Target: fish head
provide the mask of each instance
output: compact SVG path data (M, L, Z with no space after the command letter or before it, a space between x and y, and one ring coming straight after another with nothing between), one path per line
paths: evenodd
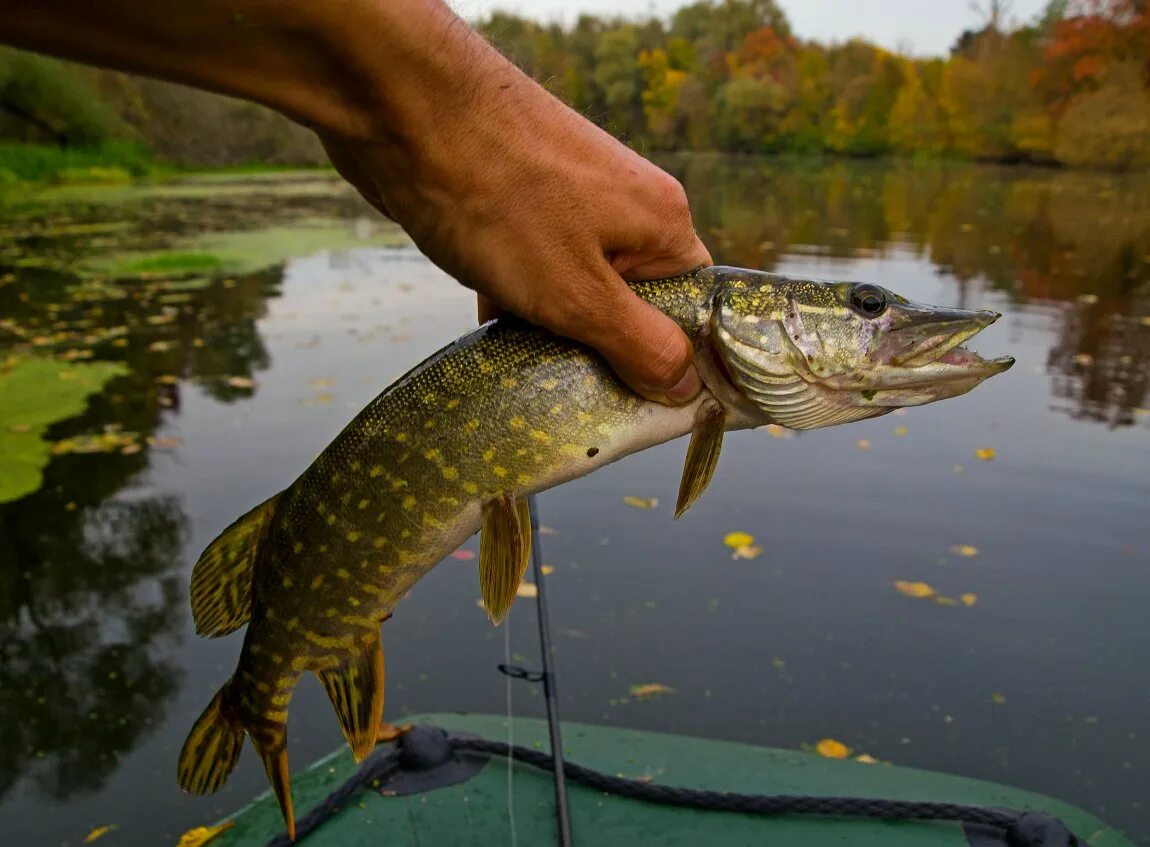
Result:
M965 394L990 377L1012 367L1013 358L985 359L962 345L1001 316L996 312L937 307L916 303L875 284L798 279L733 270L719 274L710 316L709 341L725 381L748 403L773 422L792 429L812 429L875 417L903 407L921 405Z

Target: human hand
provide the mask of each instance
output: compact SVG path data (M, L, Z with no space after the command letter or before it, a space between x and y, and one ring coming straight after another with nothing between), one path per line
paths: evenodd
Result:
M468 30L455 29L469 55L468 64L446 62L441 84L433 74L419 74L418 84L393 104L402 133L398 140L351 139L320 132L335 167L378 209L401 224L430 259L480 296L480 317L490 317L503 309L597 349L632 388L650 399L673 404L687 402L701 390L689 340L671 319L633 294L624 281L671 276L712 261L693 228L686 198L677 181L551 96Z

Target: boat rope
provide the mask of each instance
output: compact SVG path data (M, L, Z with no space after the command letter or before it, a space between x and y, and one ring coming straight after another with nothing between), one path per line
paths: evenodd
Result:
M887 820L947 821L983 827L1001 838L1001 843L1010 847L1085 847L1086 842L1077 838L1061 821L1044 813L925 801L909 801L872 798L787 795L757 795L669 786L605 774L566 760L561 767L567 779L587 788L645 802L710 811L776 816L811 816ZM380 749L350 778L298 821L296 844L348 804L357 791L367 786L389 795L405 793L401 784L405 775L418 774L419 790L430 788L429 772L462 760L501 756L549 771L556 770L556 758L543 751L474 736L451 733L434 726L417 726L401 737L395 747ZM288 847L292 844L284 833L270 840L266 847ZM448 782L439 782L440 786L460 781L457 775Z

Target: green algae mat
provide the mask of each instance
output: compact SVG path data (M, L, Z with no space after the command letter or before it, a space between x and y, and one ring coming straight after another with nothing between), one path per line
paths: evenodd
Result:
M1059 818L1092 847L1133 847L1130 841L1095 817L1067 804L1028 792L971 779L898 767L828 759L807 753L632 730L567 723L563 727L564 750L569 761L610 774L672 786L745 793L844 796L941 802L1047 812ZM573 840L576 845L733 845L801 845L805 847L936 847L1001 843L968 838L959 824L763 816L695 810L626 799L569 783ZM297 843L308 845L427 847L434 845L481 847L513 843L508 812L508 767L505 759L495 758L464 782L415 794L392 796L366 788L356 793L332 818ZM516 842L524 846L555 844L554 796L550 773L517 762L510 767ZM297 818L301 818L357 770L346 748L319 761L292 779ZM275 800L267 793L233 816L234 827L212 842L212 847L254 847L283 831ZM491 715L429 714L412 721L495 740L507 740L507 719ZM540 720L514 719L514 744L547 751L547 725Z

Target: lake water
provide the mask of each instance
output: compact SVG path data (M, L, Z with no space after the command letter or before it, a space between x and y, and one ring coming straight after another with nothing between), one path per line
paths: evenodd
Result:
M885 761L1005 782L1080 804L1150 845L1150 672L1150 190L1148 179L962 166L798 164L694 156L665 163L687 184L699 228L718 262L824 277L870 280L927 303L998 309L1005 316L973 343L984 355L1014 354L1019 364L966 397L871 421L793 436L759 431L730 435L711 489L680 522L671 519L685 441L655 448L539 498L549 590L563 718L792 748L830 737ZM117 824L101 845L173 845L181 831L231 812L267 785L249 748L224 791L207 799L180 794L174 759L192 722L235 664L241 637L209 641L194 636L186 594L195 557L231 519L290 482L364 404L404 370L472 326L473 299L380 224L335 180L307 174L242 180L199 179L151 189L60 189L0 205L0 364L13 350L125 362L127 369L78 415L51 426L48 437L67 446L46 465L42 487L0 507L0 831L3 842L77 846L94 826ZM504 637L479 610L475 561L447 560L419 585L383 630L388 669L386 713L505 710ZM296 770L343 742L320 686L307 678L292 705L289 746ZM537 663L532 600L519 600L510 618L511 649L522 663ZM761 556L735 560L722 540L732 530L754 534ZM902 595L896 581L925 582L954 605ZM516 683L514 711L542 715L540 693ZM653 682L675 689L659 698L634 698L629 688ZM626 508L623 497L659 498L653 510ZM168 248L184 256L167 264L151 255Z

